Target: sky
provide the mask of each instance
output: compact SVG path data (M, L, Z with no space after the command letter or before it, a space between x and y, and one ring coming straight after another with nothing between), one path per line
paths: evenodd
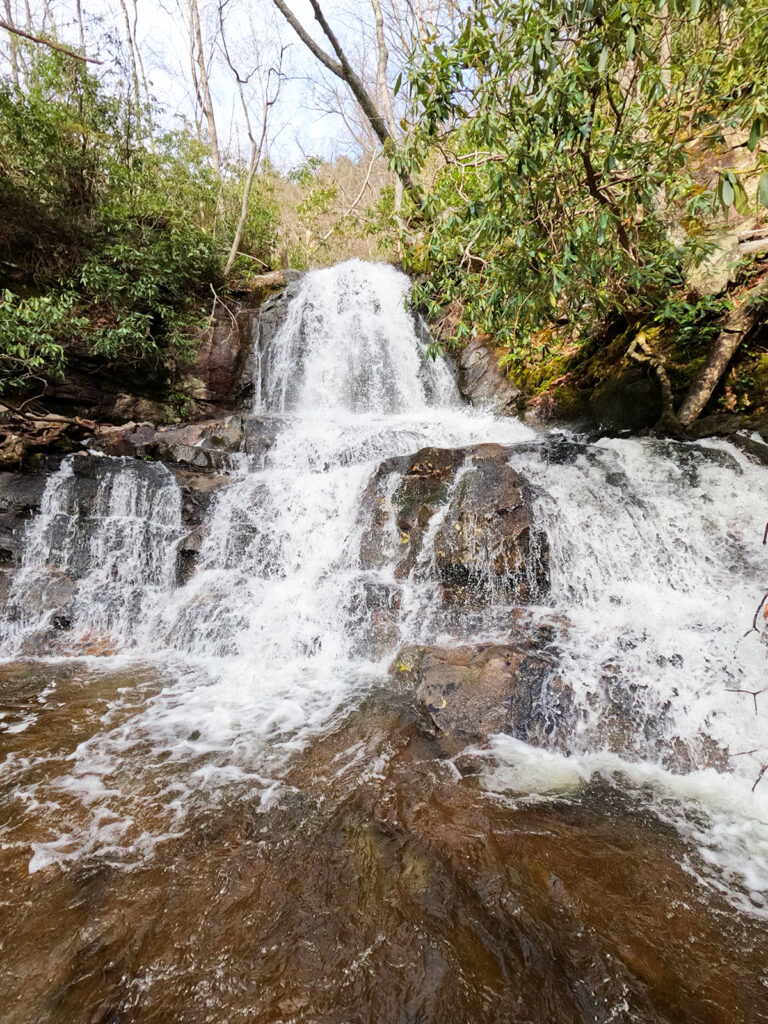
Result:
M225 23L230 57L240 73L247 75L260 61L265 67L275 63L280 47L284 47L281 93L271 112L268 147L269 159L283 171L302 164L308 156L332 157L341 153L354 156L357 149L341 117L323 110L323 81L333 80L308 51L269 0L226 0ZM195 114L189 67L186 0L137 0L137 34L151 94L160 102L166 127L174 127L180 117L191 120ZM126 55L124 17L119 0L81 0L85 22L87 53L105 60L104 70L112 77L119 72L114 56L120 48ZM247 133L234 77L220 53L209 70L221 149L245 155L248 149ZM351 51L359 46L359 24L362 16L371 30L372 23L369 0L324 0L322 7L344 45ZM60 41L77 46L79 39L74 0L48 0L56 21ZM199 0L204 34L211 38L218 25L217 0ZM289 0L292 11L316 34L309 0ZM261 105L254 76L247 87L250 107L259 122ZM44 22L43 0L32 0L34 30L40 30ZM16 23L24 25L24 0L11 0ZM7 54L6 35L0 30L0 43Z

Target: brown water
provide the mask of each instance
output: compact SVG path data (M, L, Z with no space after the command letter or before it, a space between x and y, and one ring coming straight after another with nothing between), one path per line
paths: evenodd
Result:
M292 754L283 770L281 796L270 805L251 787L233 784L217 801L193 799L177 832L143 857L85 853L29 873L31 845L77 829L102 801L97 794L88 808L66 791L43 807L17 798L20 790L51 793L77 745L102 728L119 693L131 692L121 711L125 719L165 683L156 668L104 671L74 661L53 667L26 663L2 668L0 698L5 724L28 723L22 731L0 733L3 846L0 850L0 1020L5 1024L262 1022L266 1024L428 1024L664 1022L668 1024L757 1024L768 1019L768 936L762 922L739 914L683 866L696 861L677 834L608 785L591 785L569 800L513 804L485 792L472 759L459 761L463 776L424 732L408 695L380 687L307 748ZM127 760L122 801L145 830L159 807L147 779L162 792L163 765L136 783ZM56 678L55 700L37 697Z

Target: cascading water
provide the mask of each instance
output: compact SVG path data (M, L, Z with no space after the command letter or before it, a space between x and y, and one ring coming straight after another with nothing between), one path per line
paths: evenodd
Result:
M5 623L5 646L12 651L23 650L25 641L46 629L57 615L65 617L76 635L113 636L118 643L130 642L143 613L142 608L168 593L175 583L176 545L182 535L180 493L171 474L162 464L147 465L121 458L95 460L77 457L63 461L60 470L52 475L44 493L40 512L26 533L22 567L13 584L7 604L11 612ZM62 602L45 601L46 591L58 589Z
M91 663L95 674L155 663L163 668L155 681L110 689L97 727L62 756L11 754L0 772L47 823L42 835L7 833L5 842L33 848L32 869L98 852L124 861L183 831L190 812L258 793L262 811L277 804L292 760L386 682L384 670L402 644L507 641L514 616L553 627L557 676L572 702L567 735L550 749L535 749L504 735L476 754L487 790L508 801L571 798L591 778L625 789L682 832L695 854L688 868L753 912L763 912L768 898L768 783L752 787L768 755L768 707L761 707L766 652L758 631L744 637L766 583L760 494L766 472L723 441L692 445L646 440L603 440L590 446L561 435L543 438L521 423L462 405L447 362L430 360L407 307L408 280L390 267L352 263L306 274L277 334L256 358L255 410L279 423L276 440L263 460L239 455L210 512L196 567L186 582L177 583L176 548L182 535L179 489L165 467L92 456L68 458L49 483L40 516L31 526L10 605L19 609L5 628L6 651L13 655L65 613L74 637L104 635L121 653ZM531 488L534 516L520 578L498 568L500 552L482 531L517 514L511 506L461 516L462 502L492 460L519 473ZM77 590L67 608L31 619L23 613L25 597L44 573L73 578ZM453 533L467 537L468 562L443 566ZM100 462L101 481L77 488L78 463ZM64 799L73 811L64 832L55 827ZM421 465L405 459L429 447Z

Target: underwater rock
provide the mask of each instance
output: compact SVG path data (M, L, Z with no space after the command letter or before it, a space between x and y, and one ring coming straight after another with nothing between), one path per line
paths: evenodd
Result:
M458 750L470 743L483 742L493 733L503 732L536 746L556 745L556 733L572 715L573 694L557 674L557 664L544 654L510 645L486 643L453 647L409 646L401 650L390 667L390 673L400 681L416 686L416 699L427 712L438 731Z

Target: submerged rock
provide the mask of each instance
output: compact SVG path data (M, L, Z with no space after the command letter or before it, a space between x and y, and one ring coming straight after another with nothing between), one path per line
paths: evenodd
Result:
M390 673L403 682L415 685L417 699L441 734L459 749L468 744L485 741L490 734L503 732L536 746L548 746L556 742L556 733L572 716L573 694L557 675L555 664L545 654L506 644L485 643L452 647L410 646L401 650L390 668Z

